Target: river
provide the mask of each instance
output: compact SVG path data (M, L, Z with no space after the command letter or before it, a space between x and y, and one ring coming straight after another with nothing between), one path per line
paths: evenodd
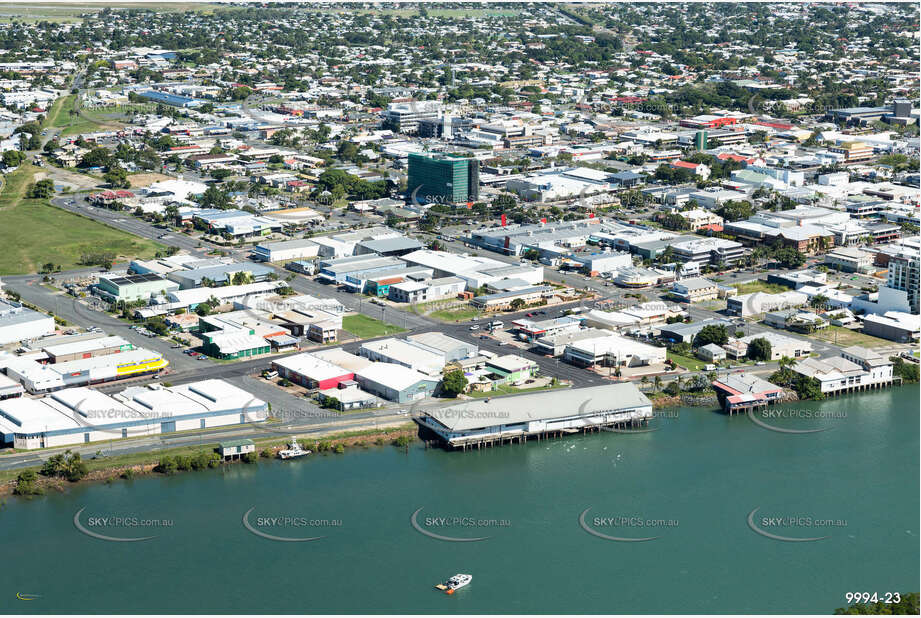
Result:
M825 430L795 435L768 430L746 418L690 408L662 412L650 432L627 435L607 432L463 453L412 446L407 452L387 445L295 461L229 465L217 470L77 486L32 500L9 498L0 511L0 540L4 549L0 609L10 613L825 613L845 604L845 592L916 591L919 578L919 388L912 386L818 402L785 405L761 421L776 427ZM433 590L433 585L456 573L472 573L474 582L451 597ZM247 520L254 531L285 538L323 537L306 543L271 540L249 531L241 522L252 507ZM116 538L155 537L141 541L106 541L80 531L73 519L82 508L77 521L86 532ZM423 532L455 538L487 538L454 543L423 534L410 524L418 509L416 522ZM614 541L592 534L584 528L609 536L651 541ZM796 539L822 538L815 541L780 541L767 535Z

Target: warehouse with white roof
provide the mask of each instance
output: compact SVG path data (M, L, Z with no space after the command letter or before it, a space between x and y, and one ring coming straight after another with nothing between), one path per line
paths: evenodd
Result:
M3 446L25 449L48 448L122 438L263 421L267 418L267 404L228 382L214 379L171 387L156 385L131 387L113 396L83 387L70 388L36 399L23 397L0 401L0 434Z
M525 438L534 435L540 436L565 434L595 427L643 425L652 415L652 403L633 383L621 383L578 389L561 389L529 394L473 400L445 407L438 407L413 416L417 423L437 435L444 444L450 447L460 447L484 442L497 443Z
M7 376L21 383L27 391L34 394L58 390L66 387L93 384L158 372L170 363L160 354L143 348L139 348L118 353L44 365L33 359L21 357L6 357L0 360L0 370L5 368Z

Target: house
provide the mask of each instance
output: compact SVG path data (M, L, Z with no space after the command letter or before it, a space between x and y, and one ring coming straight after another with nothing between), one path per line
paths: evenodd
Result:
M671 168L688 170L702 180L706 180L711 176L711 171L709 167L702 163L696 163L680 160L676 160L669 164Z
M766 313L764 317L764 323L775 328L784 329L802 333L811 333L828 326L828 322L813 312L803 311L795 309L787 309L779 311Z
M739 341L749 346L754 339L763 339L767 340L771 347L771 357L769 360L775 361L784 357L795 358L808 357L812 352L812 344L808 340L791 337L773 332L763 332L739 338Z
M553 290L552 286L538 285L509 291L477 296L470 301L473 306L480 309L490 311L496 311L514 309L517 305L526 306L538 302L552 295Z
M733 324L728 320L716 318L711 318L696 322L688 323L677 323L662 325L660 328L660 333L659 337L664 341L669 342L679 342L692 343L696 335L706 326L710 325L723 326L730 330Z
M721 346L711 343L697 349L697 356L703 360L710 362L718 362L726 359L727 353Z
M487 360L485 364L485 368L500 377L501 383L517 385L524 382L532 377L538 370L538 366L536 362L517 355L509 354Z
M677 213L687 222L690 229L695 231L706 228L716 231L721 231L724 222L723 218L710 211L699 209L693 209Z
M875 367L868 362L869 360L860 353L852 353L842 352L842 356L824 359L805 358L794 364L791 368L794 372L817 381L823 394L832 394L864 390L868 388L888 385L892 383L892 364L887 360ZM863 367L872 367L868 370ZM853 362L857 360L862 362Z
M345 411L379 406L383 403L380 398L359 388L355 382L350 383L352 384L340 383L339 387L321 390L319 391L318 396L323 404L328 407L332 407L341 411Z
M783 389L753 374L741 373L730 373L711 383L717 394L718 400L726 412L731 414L738 410L742 410L769 403L780 401L783 394Z
M255 453L255 445L253 441L249 439L240 439L220 442L216 450L224 461L240 460L245 455L251 453Z

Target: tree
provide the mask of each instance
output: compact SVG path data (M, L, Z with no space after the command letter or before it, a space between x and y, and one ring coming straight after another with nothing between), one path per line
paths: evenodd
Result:
M37 484L37 476L34 470L28 469L23 471L17 476L15 488L13 490L14 495L29 496L44 494L44 490Z
M103 179L113 188L126 188L130 187L127 171L123 168L117 165L114 165L109 167L108 171L104 174Z
M25 158L25 154L17 150L8 150L3 152L2 161L5 167L18 167L22 163Z
M109 166L112 160L112 156L108 149L101 147L95 147L85 154L83 155L78 166L81 167L105 167Z
M521 309L525 306L525 302L522 298L517 298L512 300L510 304L511 309L516 311Z
M40 199L50 199L54 194L54 185L52 179L43 179L32 185L29 189L27 195L29 198Z
M755 213L753 206L749 202L743 201L734 201L730 200L721 205L715 212L725 220L731 222L747 219Z
M919 383L919 366L916 364L907 362L899 356L893 356L889 358L893 363L893 374L902 378L903 384L908 383Z
M198 201L201 206L206 208L229 209L234 205L228 192L222 190L217 187L212 185L201 195Z
M812 308L819 309L826 309L828 301L828 297L822 294L818 294L809 299L809 304Z
M43 476L54 477L61 477L65 478L69 481L74 482L81 480L89 472L86 463L82 461L80 454L68 450L62 453L51 456L43 465L40 472Z
M231 279L231 285L244 285L252 282L252 274L248 272L244 271L239 271L234 273Z
M195 309L195 313L200 316L206 316L210 314L212 310L212 308L206 301L197 305Z
M770 342L764 338L756 338L749 343L747 354L749 359L757 361L767 361L771 360L772 348Z
M694 346L699 347L714 343L720 346L728 342L728 333L726 325L718 325L712 324L703 327L697 334L694 339Z
M464 391L468 384L468 380L462 370L453 370L446 373L442 381L442 388L448 395L455 396Z
M774 252L774 258L782 267L791 269L801 267L805 262L805 256L797 250L791 247L782 247Z
M338 146L337 151L337 155L340 159L348 161L354 161L359 153L357 145L353 142L349 141L341 141Z
M699 374L695 374L695 375L687 379L686 386L688 391L701 392L711 388L710 380L705 375Z

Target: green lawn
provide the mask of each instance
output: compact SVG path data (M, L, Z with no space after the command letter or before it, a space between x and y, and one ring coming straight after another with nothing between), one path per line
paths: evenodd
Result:
M813 333L808 336L835 344L841 347L858 346L872 348L892 345L890 341L834 325L829 326Z
M734 284L734 287L738 290L738 294L745 294L757 292L777 293L789 291L789 288L785 286L777 284L769 283L759 280L748 282L749 283Z
M46 200L24 198L37 167L27 164L7 176L0 198L0 271L0 275L27 274L37 272L43 264L51 262L67 270L81 267L80 258L82 254L92 252L112 252L121 259L138 258L149 259L162 246L149 240L136 237L92 220L54 207Z
M76 100L76 95L72 94L64 97L58 98L49 110L45 118L44 127L52 127L57 128L66 126L70 116L69 111L72 110Z
M696 371L703 370L708 363L693 357L676 354L671 351L667 351L667 359L671 360L688 370Z
M538 391L546 391L570 387L565 384L559 384L556 386L545 386L525 388L516 388L512 386L504 385L500 386L495 390L487 392L471 392L467 394L473 398L481 398L492 397L502 395L509 395L530 393Z
M444 322L449 322L466 321L481 317L481 312L473 307L468 308L452 309L438 310L431 312L428 316Z
M343 329L362 339L367 338L371 338L400 333L405 331L405 329L362 314L357 314L343 317Z

